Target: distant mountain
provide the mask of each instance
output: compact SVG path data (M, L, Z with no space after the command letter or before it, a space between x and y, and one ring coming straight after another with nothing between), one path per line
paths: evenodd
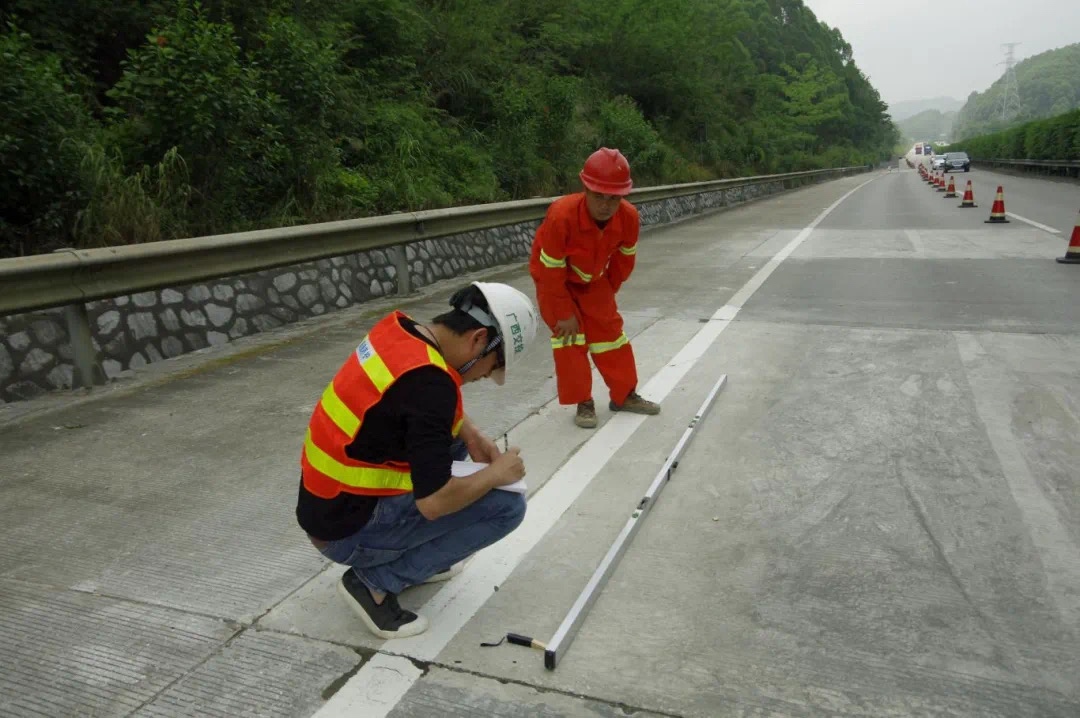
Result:
M950 141L953 125L958 115L956 111L942 112L936 109L929 109L914 116L895 123L900 130L902 137L911 143L923 141Z
M953 135L956 140L999 131L1028 121L1061 115L1080 106L1080 42L1027 58L1015 65L1019 101L1003 121L1002 113L1005 85L1004 75L996 81L983 93L971 92L957 119Z
M894 121L898 123L902 120L912 117L928 110L936 110L940 112L951 112L960 110L965 101L948 97L938 97L936 98L902 101L889 104L889 113Z

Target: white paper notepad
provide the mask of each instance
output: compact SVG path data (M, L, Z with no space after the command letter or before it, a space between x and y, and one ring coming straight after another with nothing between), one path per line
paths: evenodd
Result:
M489 464L469 461L452 461L451 473L453 477L465 477L475 473L487 467ZM527 486L523 478L513 483L496 487L498 489L519 493L525 495L527 492Z

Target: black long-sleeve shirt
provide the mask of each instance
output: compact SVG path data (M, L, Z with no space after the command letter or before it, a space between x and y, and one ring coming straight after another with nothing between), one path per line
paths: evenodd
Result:
M450 480L452 429L457 403L457 388L447 372L433 366L425 366L411 371L400 377L366 413L357 438L346 448L346 455L356 460L372 463L403 460L410 465L414 499L421 499L438 491ZM379 498L343 492L333 499L324 499L308 492L301 481L296 512L298 523L308 534L323 540L334 540L347 537L360 530L371 517ZM407 331L431 344L418 330L415 322L402 318L401 324Z

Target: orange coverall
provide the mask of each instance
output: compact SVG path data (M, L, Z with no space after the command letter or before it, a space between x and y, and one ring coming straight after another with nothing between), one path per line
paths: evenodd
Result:
M544 321L553 332L557 321L577 316L580 334L568 340L551 337L560 404L576 404L592 399L592 375L588 357L590 353L609 390L611 400L621 406L637 384L636 366L632 348L623 330L623 320L618 311L615 294L634 269L640 222L636 208L624 199L616 212L602 230L588 213L584 192L558 198L550 207L534 238L529 266L536 288L539 310Z

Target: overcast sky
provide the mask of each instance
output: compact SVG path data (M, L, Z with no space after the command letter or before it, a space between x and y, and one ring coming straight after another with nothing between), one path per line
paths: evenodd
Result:
M1016 42L1015 55L1017 60L1080 41L1080 0L803 0L819 19L839 30L853 49L855 61L887 103L943 96L964 100L972 90L982 92L1004 72L1002 43Z

